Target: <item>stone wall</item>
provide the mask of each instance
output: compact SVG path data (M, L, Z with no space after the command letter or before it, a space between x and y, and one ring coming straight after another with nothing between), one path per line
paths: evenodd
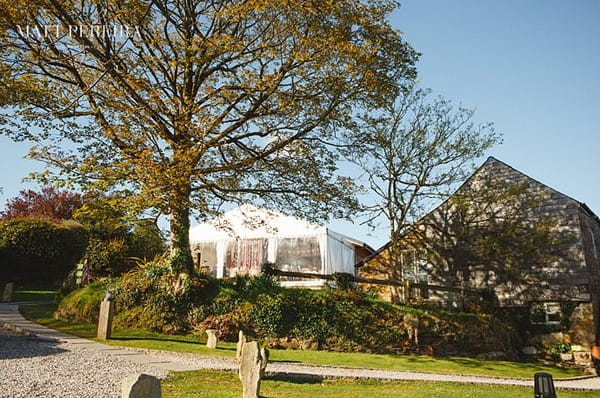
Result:
M580 208L580 220L585 259L590 275L590 280L591 310L593 318L593 322L592 326L595 336L595 340L594 345L600 345L600 219L585 207Z
M587 351L595 343L596 334L594 330L593 321L594 320L592 304L590 303L580 303L574 310L569 320L569 327L568 334L573 345L579 345Z
M536 203L535 208L525 209L528 222L534 224L543 219L550 219L557 223L553 231L560 242L553 250L551 261L537 262L524 259L518 276L511 280L499 280L496 270L487 268L482 264L469 267L469 279L460 282L474 288L493 288L501 306L527 306L532 301L579 301L586 302L591 300L591 275L585 252L587 248L583 240L580 216L581 203L540 183L491 157L459 191L485 192L491 181L500 186L526 186L528 197ZM446 273L437 266L431 269L441 283L456 283L454 275ZM427 217L446 210L443 205ZM502 208L497 212L502 215Z

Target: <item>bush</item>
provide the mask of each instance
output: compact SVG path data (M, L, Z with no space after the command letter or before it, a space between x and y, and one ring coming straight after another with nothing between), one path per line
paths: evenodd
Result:
M141 326L146 329L166 333L183 333L191 331L193 326L190 322L189 314L198 313L194 309L211 301L218 291L215 280L197 276L190 277L185 274L176 274L171 271L169 258L165 257L158 257L154 260L146 263L141 263L134 269L122 276L116 284L115 291L116 302L120 312L115 319L116 324L124 326Z
M151 260L156 256L164 253L165 246L159 229L152 221L139 219L131 220L123 210L116 208L108 198L92 200L84 204L81 208L74 212L74 218L88 228L90 237L90 243L85 253L85 260L92 279L107 277L117 277L134 268L137 260Z
M271 347L296 348L317 348L340 351L356 351L386 353L415 353L434 348L435 353L442 351L448 354L475 354L492 351L509 350L514 339L511 329L491 316L450 312L437 309L418 309L394 305L368 297L354 290L330 289L326 290L290 289L281 288L271 277L241 277L231 280L218 280L203 276L186 277L172 272L167 259L159 259L141 266L116 281L117 314L114 324L168 333L202 333L209 328L218 329L222 340L235 341L241 329L250 337L267 341ZM407 318L419 318L419 345L415 344L407 332Z
M117 276L127 271L130 267L130 263L128 255L128 248L126 242L122 239L117 238L115 239L103 240L96 238L91 238L86 252L85 257L89 273L95 277Z
M55 222L43 219L24 218L0 221L0 253L2 260L0 267L0 279L24 282L56 282L62 280L82 257L87 244L87 232L83 226L73 221L67 221Z

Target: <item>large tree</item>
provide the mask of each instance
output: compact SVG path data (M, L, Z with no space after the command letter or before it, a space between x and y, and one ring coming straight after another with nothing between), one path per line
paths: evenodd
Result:
M96 189L119 193L137 208L153 208L170 215L172 255L178 267L189 270L192 264L188 234L191 207L206 215L225 202L258 197L263 202L297 210L304 208L309 215L320 217L346 204L348 180L335 178L336 158L327 144L336 143L333 135L358 109L378 107L397 94L397 81L414 77L415 52L385 20L397 4L389 0L292 1L270 0L227 1L175 0L0 0L0 104L6 111L1 121L5 132L16 139L31 139L40 143L30 154L61 170L59 176Z
M446 198L457 183L463 181L472 169L473 161L500 139L490 124L478 125L472 121L474 111L462 108L455 108L450 101L440 97L432 98L430 92L408 83L396 99L385 106L382 112L366 114L353 132L354 143L345 150L346 157L360 168L370 196L363 208L366 217L364 223L374 226L384 220L388 223L390 243L386 253L388 276L399 281L403 280L403 253L406 249L403 239L419 226L417 222L434 203Z

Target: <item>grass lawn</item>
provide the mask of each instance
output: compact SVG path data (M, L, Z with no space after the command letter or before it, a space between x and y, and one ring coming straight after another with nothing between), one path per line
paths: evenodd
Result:
M533 388L521 387L479 385L459 383L445 383L414 381L389 382L375 381L326 380L322 381L283 381L266 379L261 382L261 397L307 398L311 397L328 398L361 398L366 397L391 398L454 398L458 397L481 398L529 398L533 396ZM163 398L236 398L241 396L242 391L239 379L236 373L203 370L199 371L172 373L161 382ZM560 390L558 394L559 398L597 398L598 392L584 392Z
M420 371L456 374L465 374L512 377L532 378L535 372L549 372L556 378L572 377L582 375L579 371L536 363L524 363L504 361L479 360L470 358L454 357L437 358L425 356L393 355L354 353L343 353L318 351L280 350L270 350L270 361L285 361L310 364ZM108 344L132 347L232 357L235 355L235 343L220 342L217 350L208 349L204 344L205 340L195 336L177 336L154 333L133 329L114 328L111 340L107 341ZM95 340L97 326L88 324L70 324L51 318L57 305L37 304L21 306L21 312L25 318L64 332Z
M56 296L56 289L51 287L44 287L24 285L25 286L17 286L13 299L15 301L54 301Z

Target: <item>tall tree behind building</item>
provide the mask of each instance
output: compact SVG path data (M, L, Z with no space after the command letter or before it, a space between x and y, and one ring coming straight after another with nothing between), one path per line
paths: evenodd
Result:
M394 101L386 106L384 112L366 115L353 133L355 144L345 151L345 156L359 167L364 175L371 201L364 206L366 217L364 223L374 226L382 219L388 222L390 242L386 253L387 271L392 273L391 278L402 282L404 272L402 265L403 237L410 234L427 207L449 195L449 191L465 178L471 170L473 161L501 139L490 124L477 126L472 119L475 111L461 108L455 109L450 101L440 98L431 99L429 91L410 85Z

